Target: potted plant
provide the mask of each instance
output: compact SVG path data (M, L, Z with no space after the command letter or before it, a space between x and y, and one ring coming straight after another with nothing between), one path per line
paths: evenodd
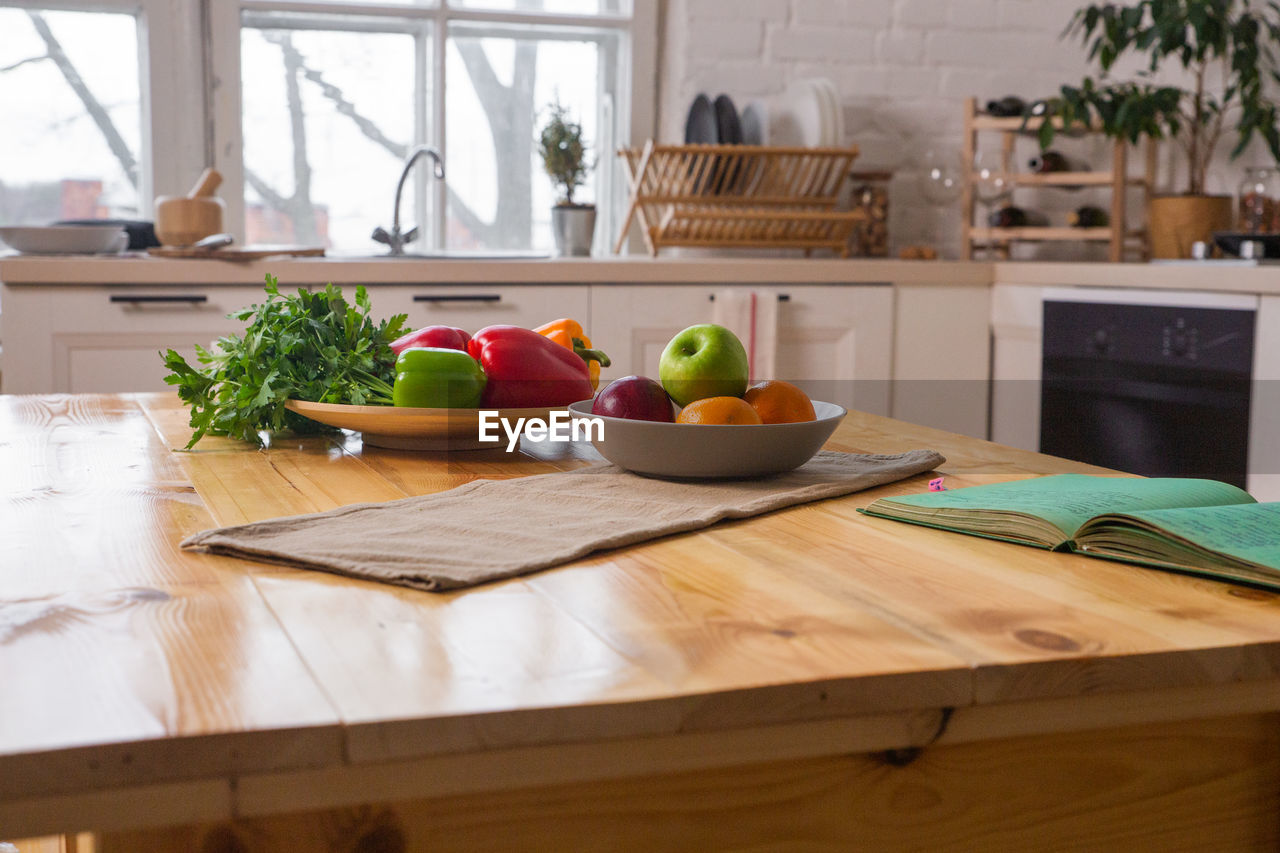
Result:
M596 213L594 204L575 203L573 196L575 189L583 185L590 167L587 161L587 148L580 123L573 121L567 109L558 102L549 106L550 116L540 133L537 146L546 172L558 189L558 199L552 210L552 227L557 254L563 256L588 256L591 252Z
M1174 139L1181 147L1186 182L1182 194L1153 196L1147 214L1153 257L1188 257L1191 242L1210 239L1213 231L1232 227L1232 196L1206 195L1206 171L1224 136L1233 137L1232 160L1257 136L1265 142L1273 157L1280 161L1277 103L1267 98L1263 84L1279 78L1271 45L1280 41L1280 6L1247 0L1141 0L1130 5L1089 4L1076 12L1063 35L1079 37L1101 69L1099 82L1088 76L1078 87L1062 86L1060 96L1034 103L1030 113L1046 117L1040 129L1040 146L1047 148L1057 131L1049 118L1058 117L1066 128L1077 122L1100 127L1106 135L1136 143L1141 137ZM1118 59L1130 53L1146 55L1144 67L1133 81L1109 81L1107 76ZM1167 85L1155 76L1170 69L1182 69L1189 87Z

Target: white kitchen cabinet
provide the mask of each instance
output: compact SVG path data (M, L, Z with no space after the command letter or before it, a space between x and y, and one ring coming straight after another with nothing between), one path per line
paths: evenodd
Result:
M574 318L585 324L589 314L590 288L586 285L419 285L375 284L368 287L373 317L384 318L401 313L408 314L406 329L415 329L430 325L449 325L463 328L472 333L488 325L505 324L533 328L562 317Z
M895 284L892 417L979 438L987 438L991 361L991 288L985 284L911 283Z
M889 285L861 285L755 286L757 297L777 299L776 377L797 383L815 398L878 414L889 414L889 385L892 354L893 292ZM590 335L597 346L608 352L614 364L601 374L609 379L633 373L657 378L659 357L672 336L687 326L714 320L714 296L724 285L601 285L592 287Z
M1042 322L1044 288L1013 285L994 285L991 297L991 333L992 337L990 438L994 442L1033 451L1039 449Z
M242 331L245 322L226 317L233 311L266 298L261 286L130 286L126 285L62 286L6 286L3 291L0 337L5 349L0 391L7 394L122 392L167 390L161 352L173 347L194 363L196 343L207 346L224 334Z
M208 346L220 336L244 331L245 321L228 319L230 312L266 299L262 286L215 285L135 286L126 285L5 286L0 332L5 351L0 393L75 393L155 391L167 389L161 352L172 347L195 365L195 345ZM459 326L472 331L498 322L532 327L563 316L585 319L589 312L589 288L585 285L550 286L371 285L369 289L372 317L381 319L397 313L409 314L407 329L438 323ZM354 300L354 288L347 287L347 297Z

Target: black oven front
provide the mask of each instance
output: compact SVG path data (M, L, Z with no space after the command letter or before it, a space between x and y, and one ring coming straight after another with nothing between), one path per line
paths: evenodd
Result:
M1043 322L1040 449L1046 453L1146 476L1206 477L1245 487L1248 457L1251 370L1253 361L1255 314L1253 309L1097 302L1080 300L1043 302Z

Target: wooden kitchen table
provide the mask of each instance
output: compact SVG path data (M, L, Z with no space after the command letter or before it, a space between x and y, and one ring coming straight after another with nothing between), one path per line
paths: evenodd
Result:
M1253 589L868 518L854 512L877 496L924 490L928 477L599 555L526 577L442 595L178 550L178 541L198 529L443 490L479 477L510 477L588 464L589 448L515 461L489 451L452 457L362 448L358 436L278 440L266 451L212 438L186 454L186 413L171 395L0 397L0 838L95 829L103 851L448 850L1277 850L1280 833L1280 597ZM853 412L828 446L849 451L940 450L950 487L1089 467Z

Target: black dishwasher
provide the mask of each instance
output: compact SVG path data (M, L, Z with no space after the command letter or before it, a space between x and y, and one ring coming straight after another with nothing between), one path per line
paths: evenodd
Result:
M1206 477L1245 487L1247 466L1251 371L1253 358L1255 311L1232 308L1046 300L1043 304L1043 323L1040 446L1041 452L1146 476Z

